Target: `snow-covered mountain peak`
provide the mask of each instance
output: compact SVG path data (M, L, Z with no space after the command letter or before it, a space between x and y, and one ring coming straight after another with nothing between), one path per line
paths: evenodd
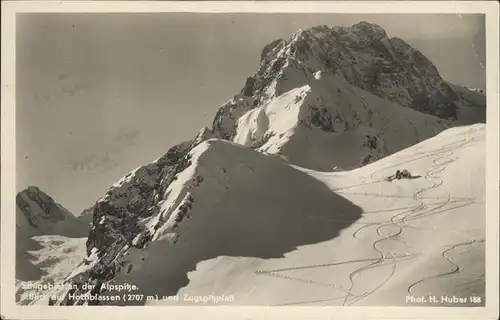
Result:
M330 27L326 25L320 25L305 29L300 29L291 37L290 44L306 40L309 41L316 39L321 39L343 34L350 36L352 39L357 38L365 40L367 39L376 40L387 38L387 32L379 25L365 21L361 21L349 27L342 26Z
M31 237L36 236L49 235L71 237L83 237L88 235L89 225L90 220L86 217L76 217L69 211L39 188L35 186L30 186L18 193L16 197L16 241L18 241L21 249L27 243L32 243Z
M260 67L254 75L248 78L242 92L246 96L257 97L255 105L264 103L286 91L279 91L284 74L291 73L291 69L319 71L324 70L340 75L352 85L395 103L445 119L456 120L459 116L459 98L449 84L443 80L434 64L419 51L398 38L391 38L381 26L363 21L348 27L337 27L319 26L297 31L288 41L279 38L265 46L262 52ZM302 84L309 79L294 79Z

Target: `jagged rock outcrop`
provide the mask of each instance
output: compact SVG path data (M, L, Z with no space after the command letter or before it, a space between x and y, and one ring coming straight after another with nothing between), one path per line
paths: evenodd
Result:
M18 229L17 233L21 236L28 236L53 234L72 237L77 237L86 236L88 231L85 224L78 220L74 215L36 186L30 186L18 193L16 197L16 224Z
M297 38L303 42L315 37L315 53L320 52L320 57L314 62L323 68L342 75L350 83L357 87L371 92L390 101L427 113L446 119L456 119L454 102L457 98L455 93L441 78L435 66L426 57L399 38L389 38L386 33L380 26L365 22L361 22L349 28L329 28L312 29L298 34ZM305 58L311 53L306 50L304 52L298 51L296 55ZM325 35L318 37L318 32Z
M73 215L59 204L55 202L52 198L35 186L31 186L18 193L16 197L16 203L28 222L35 228L42 227L45 222L51 223L68 220Z

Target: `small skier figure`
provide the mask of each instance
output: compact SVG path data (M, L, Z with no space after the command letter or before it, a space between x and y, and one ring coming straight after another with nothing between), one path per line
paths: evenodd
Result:
M400 179L402 178L402 174L400 170L397 170L395 175L395 179L401 180Z
M394 179L400 180L404 178L410 179L414 177L409 173L409 171L405 169L401 170L397 170L395 174L395 175L389 177L388 179L389 181L396 180Z
M404 169L401 173L401 177L404 178L411 178L411 174L407 171L409 170Z

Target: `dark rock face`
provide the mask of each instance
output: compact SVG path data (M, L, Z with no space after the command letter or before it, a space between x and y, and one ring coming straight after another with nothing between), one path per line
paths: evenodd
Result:
M167 151L168 152L157 161L158 166L162 167L175 165L185 154L184 150L181 145L175 145Z
M131 247L142 249L151 241L152 235L150 230L139 224L140 219L159 213L159 203L163 198L163 194L171 183L175 180L177 175L191 165L189 151L207 135L201 132L195 140L182 143L175 146L168 150L166 154L160 157L157 161L141 167L130 173L114 185L110 189L94 206L93 219L93 226L90 231L87 241L87 257L91 256L93 251L97 249L98 262L87 270L79 274L70 281L74 288L68 291L66 297L60 304L65 305L80 304L70 299L69 294L83 294L89 291L83 288L84 283L96 286L90 294L97 295L101 294L100 285L113 279L117 272L121 270L123 266L119 258L123 251ZM158 229L166 220L161 218L154 228Z
M371 136L367 135L365 140L363 144L363 146L368 148L372 150L374 150L377 148L377 144L378 138L377 136Z
M16 203L19 208L31 225L36 228L40 227L40 223L49 222L56 223L54 222L65 221L70 213L60 205L54 201L54 199L49 196L38 188L39 187L31 186L17 194L16 199Z
M88 208L83 210L80 215L81 216L93 215L94 210L94 206L92 206Z
M236 124L238 119L248 111L258 106L259 105L252 103L254 102L253 98L240 95L235 95L232 99L219 108L214 118L213 123L213 130L212 132L216 137L221 138L226 140L230 140L234 137Z
M141 167L130 173L112 187L103 198L99 199L94 207L93 218L93 225L87 241L87 252L89 256L93 248L98 249L99 255L103 255L111 246L121 246L131 242L136 235L146 231L137 224L140 218L148 217L158 212L157 204L161 200L165 191L174 180L176 175L190 165L187 144L183 143L170 148L165 155L161 157L155 162Z
M257 149L259 148L268 142L274 135L274 133L266 133L263 137L254 141L253 142L250 147L253 149Z
M311 124L320 129L327 132L335 132L333 118L330 112L327 108L319 108L315 106L311 106L310 108L311 112L311 116L310 118Z
M255 79L252 77L248 77L246 81L245 85L242 91L242 94L245 96L252 96L254 88Z
M155 188L157 184L156 179L159 177L160 169L157 164L149 164L138 169L133 173L128 175L110 189L106 195L97 202L94 208L93 219L93 226L90 231L87 243L87 253L90 254L91 249L95 247L101 252L116 242L127 242L138 230L136 224L137 219L147 213L153 202ZM171 155L177 156L177 152L171 152ZM122 188L125 184L126 188Z

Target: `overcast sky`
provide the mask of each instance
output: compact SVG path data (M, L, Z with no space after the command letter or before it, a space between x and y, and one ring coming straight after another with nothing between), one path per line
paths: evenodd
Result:
M288 38L299 29L320 25L350 25L362 20L378 23L392 36L401 37L433 61L445 79L458 84L485 88L485 76L480 61L484 61L484 20L481 16L431 15L261 14L42 14L18 15L16 68L17 94L16 98L17 136L17 191L29 185L37 185L73 213L78 214L106 192L110 185L133 169L157 158L177 142L191 138L205 125L210 126L217 108L243 87L246 79L258 68L261 49L275 38Z

